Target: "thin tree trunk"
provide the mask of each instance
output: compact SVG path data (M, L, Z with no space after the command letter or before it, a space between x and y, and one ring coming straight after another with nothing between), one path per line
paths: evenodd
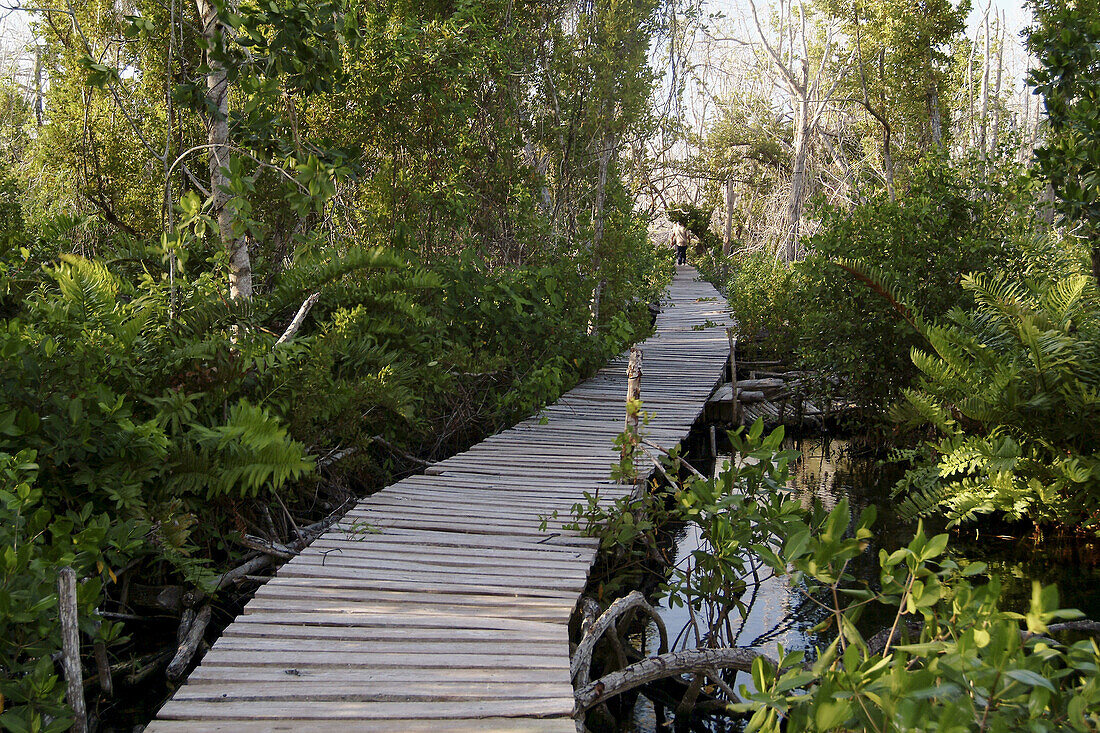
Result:
M43 46L35 44L35 56L34 79L35 93L34 110L36 121L36 125L40 128L43 124L43 96L42 73L42 56Z
M725 220L723 246L723 256L728 257L732 246L732 230L734 195L734 183L732 179L725 180Z
M252 277L248 247L244 236L235 236L236 214L229 204L231 197L228 191L229 179L225 172L229 162L229 132L228 127L229 103L227 71L215 52L206 51L205 56L209 71L207 75L206 112L207 135L210 148L209 170L211 195L222 244L229 254L229 282L231 298L250 298L252 294ZM225 47L225 29L219 18L214 0L196 0L204 38L212 50Z
M973 148L974 134L975 129L974 122L974 102L973 79L973 69L976 44L976 39L975 44L971 46L971 50L967 65L967 104L966 135L967 149Z
M809 151L808 102L804 99L797 99L796 104L791 187L787 211L788 233L784 251L784 260L791 263L798 258L798 244L805 186L806 163Z
M994 117L989 148L990 157L994 156L997 147L1001 120L1001 107L999 103L1003 76L1003 57L1005 41L1004 19L1000 17L998 21L999 39L997 53L998 64L995 81L993 98L994 110Z
M981 115L978 140L982 159L986 159L988 132L989 88L990 65L989 61L990 51L990 34L989 13L987 9L984 19L984 44L983 73L981 83Z
M613 134L605 133L601 141L601 149L599 153L599 171L593 215L593 233L591 247L593 262L594 276L598 278L601 259L599 255L599 247L603 236L605 213L606 185L609 165L615 142ZM595 335L598 331L598 323L602 282L602 278L594 288L590 304L590 317L587 330L589 336Z
M931 141L934 147L938 148L942 146L942 119L937 82L933 75L930 60L926 60L926 79L928 86L927 98L930 134Z
M894 181L894 166L892 157L891 138L891 127L886 117L886 110L885 99L882 99L882 113L879 118L883 131L883 161L886 184L890 202L896 201L896 193ZM880 51L879 59L880 77L885 79L884 60L884 51Z

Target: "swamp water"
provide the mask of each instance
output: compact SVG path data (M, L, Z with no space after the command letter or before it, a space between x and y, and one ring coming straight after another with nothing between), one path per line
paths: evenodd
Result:
M1033 580L1059 585L1062 607L1079 609L1089 618L1100 620L1100 542L1020 539L1008 535L1008 529L992 522L952 531L948 554L958 562L981 560L1003 581L1002 607L1009 610L1026 611ZM854 516L873 503L878 512L871 546L850 569L856 577L873 582L878 577L877 560L879 548L891 551L910 542L918 523L900 518L893 509L890 492L900 473L895 466L883 465L875 458L860 454L850 440L815 437L802 440L789 440L786 447L801 451L802 459L792 468L789 486L808 506L815 498L828 509L847 496ZM820 634L811 631L827 614L782 578L771 578L743 597L749 612L743 620L734 615L729 626L733 645L755 648L775 656L777 643L789 650L804 650L812 658L815 647L824 647L833 640L828 631ZM684 606L672 608L665 599L657 609L665 621L673 649L695 647L691 616ZM642 695L634 711L633 730L642 733L666 730L650 702ZM859 624L866 637L891 624L894 615L882 606L877 614L868 609ZM699 547L699 538L693 527L679 529L674 536L677 561ZM716 722L704 726L692 725L692 730L739 730L737 723ZM652 625L645 635L648 653L657 653L657 631ZM925 532L930 536L945 529L925 519ZM732 456L719 454L712 470L719 471ZM733 686L750 683L748 676L739 672Z

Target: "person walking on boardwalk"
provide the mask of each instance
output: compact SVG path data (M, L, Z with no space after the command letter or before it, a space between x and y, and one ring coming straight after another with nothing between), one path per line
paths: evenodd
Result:
M690 234L687 228L680 222L673 222L673 227L668 244L675 249L677 265L685 265Z

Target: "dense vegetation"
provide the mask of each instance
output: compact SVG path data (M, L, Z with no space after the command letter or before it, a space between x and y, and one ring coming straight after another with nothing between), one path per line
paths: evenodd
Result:
M73 568L90 689L108 690L106 667L122 671L120 686L181 674L191 656L174 659L176 635L201 636L214 608L232 611L253 575L302 544L349 500L469 443L555 396L649 328L649 308L669 274L668 252L647 231L659 210L697 234L696 263L729 294L746 350L767 349L807 375L812 397L855 408L859 426L889 434L910 471L897 490L905 508L964 521L989 512L1047 527L1093 532L1100 517L1099 184L1100 6L1034 0L1031 81L1046 113L1014 107L1012 84L1001 85L1007 35L987 10L979 36L965 36L968 2L777 1L771 14L751 3L749 61L716 86L688 54L708 21L701 5L645 0L416 0L223 3L215 0L21 4L34 43L12 52L14 79L0 88L0 727L15 731L65 730L72 720L59 679L58 572ZM1095 646L1052 645L1038 635L1057 612L1050 591L1037 590L1026 636L996 604L996 587L972 588L942 556L944 540L919 536L907 551L883 556L882 587L854 591L859 602L884 601L924 620L919 645L874 653L847 620L862 608L833 606L839 639L807 679L792 658L754 667L756 724L889 729L932 717L995 729L1068 725L1095 731ZM699 521L710 546L693 577L672 580L689 602L719 602L734 613L749 569L768 567L838 592L867 525L845 540L846 514L803 515L781 497L784 456L757 431L741 446L763 462L677 494L681 521ZM702 130L690 130L681 106L689 81L726 91ZM623 541L650 528L603 517ZM111 716L111 701L93 698L92 720ZM760 486L777 493L766 507L749 500ZM878 698L876 714L854 704Z
M1100 315L1095 266L1095 201L1100 192L1095 174L1097 69L1095 3L1066 7L1037 3L1027 42L1038 63L1029 76L1045 106L1047 119L1030 134L1018 116L1011 131L990 127L1012 115L1009 96L989 100L986 83L978 100L963 94L960 106L944 105L939 146L916 134L908 147L895 137L895 154L888 163L880 154L863 168L852 167L846 180L855 200L821 195L815 202L795 261L782 257L787 242L746 237L729 242L729 256L714 253L700 262L727 290L748 352L762 348L811 375L804 381L813 399L849 408L849 429L876 429L898 449L893 456L912 468L895 492L909 514L942 513L955 522L990 514L1047 528L1095 530L1100 492L1096 435L1100 426L1097 408L1096 318ZM929 113L899 104L884 107L901 124L921 125ZM705 160L716 160L729 131L718 124L703 151ZM977 69L979 49L972 46L960 75L989 74L990 52ZM963 55L927 63L949 70ZM872 179L884 166L893 173L875 183ZM818 176L834 175L822 161ZM987 116L974 118L979 101ZM758 160L737 164L760 169ZM926 43L915 34L907 42Z
M163 672L181 635L247 591L227 570L261 571L268 557L257 546L300 546L316 523L387 480L468 445L556 396L650 327L649 307L668 275L667 260L648 240L645 219L635 214L621 171L625 140L651 134L649 50L662 34L661 8L648 0L593 7L566 2L217 3L133 1L22 7L34 33L33 74L4 89L0 249L0 726L13 731L65 730L71 721L58 673L57 572L75 569L86 672L104 690L104 663L115 666L116 688ZM92 697L92 721L111 715L111 701Z

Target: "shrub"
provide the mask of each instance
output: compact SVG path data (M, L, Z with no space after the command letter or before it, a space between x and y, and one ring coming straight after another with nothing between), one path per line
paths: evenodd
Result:
M800 355L804 365L834 379L821 387L874 412L883 412L917 376L908 352L923 341L921 335L882 297L833 263L847 260L858 270L875 271L887 286L905 294L905 301L929 318L940 317L954 307L968 303L968 294L959 287L960 277L969 272L989 270L1020 259L1013 235L1023 224L1007 204L1024 183L1010 172L1002 183L998 178L978 183L976 171L929 161L915 171L911 189L894 203L881 195L851 209L826 208L821 229L807 241L808 256L796 266L803 277Z
M963 278L963 288L974 297L975 305L969 310L955 309L941 323L920 326L932 350L914 349L911 359L923 376L918 386L907 390L895 417L912 425L930 425L939 438L903 455L919 462L898 487L909 495L903 507L916 514L943 509L954 522L998 511L1013 519L1095 526L1100 520L1100 308L1094 283L1086 274L1029 283L1003 273L994 276L974 275Z

